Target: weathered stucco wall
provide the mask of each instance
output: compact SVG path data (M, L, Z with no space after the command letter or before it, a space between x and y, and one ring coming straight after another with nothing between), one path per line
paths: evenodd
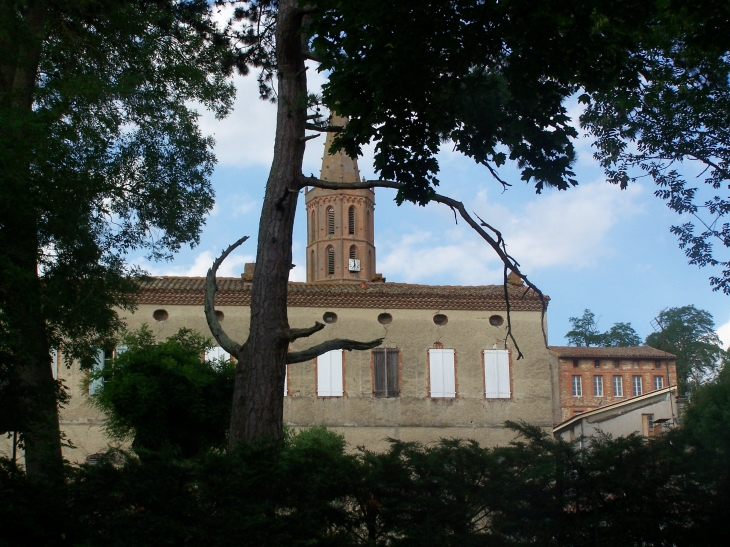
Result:
M409 441L429 442L452 437L471 438L487 445L506 444L515 436L503 427L505 420L521 420L547 428L552 426L552 391L548 352L543 343L539 312L517 311L512 313L513 331L525 358L518 361L511 346L511 399L485 399L482 351L495 346L502 350L507 322L498 327L490 325L489 316L506 314L502 311L291 307L289 313L292 327L311 326L327 312L337 313L337 321L308 339L298 340L291 348L296 350L333 338L352 338L363 340L385 337L384 346L401 348L400 396L396 398L374 398L372 392L371 351L344 352L344 397L317 397L316 392L316 363L312 361L288 366L288 393L284 405L285 422L293 428L323 424L343 433L351 448L363 445L375 450L386 448L388 437ZM64 450L68 459L78 461L107 447L108 442L101 429L102 417L90 406L81 386L86 374L72 368L60 372L72 395L72 402L61 412L62 426L68 439L76 448ZM202 306L164 305L169 319L159 322L153 320L153 311L163 306L141 305L136 312L125 316L129 329L135 329L146 323L161 340L186 327L208 334ZM429 398L428 351L436 343L456 350L456 397L452 399ZM222 324L232 338L244 342L248 328L249 308L244 306L220 306L225 318ZM438 313L447 315L449 322L441 327L434 323L433 316ZM377 319L383 311L392 314L392 323L383 326Z

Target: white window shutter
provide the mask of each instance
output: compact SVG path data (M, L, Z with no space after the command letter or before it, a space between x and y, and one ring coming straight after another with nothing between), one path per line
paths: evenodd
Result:
M288 396L288 365L285 365L285 370L284 389L284 396Z
M509 366L509 352L505 350L498 350L497 355L498 383L498 398L510 398L511 396Z
M498 380L497 357L497 350L485 350L484 353L485 381L485 394L486 398L498 398Z
M343 396L342 366L342 350L333 350L317 357L317 392L318 396Z
M230 354L222 348L218 346L208 349L205 353L205 360L209 361L221 359L226 360L230 360Z
M335 350L330 352L331 356L330 375L330 396L343 396L343 350Z
M443 375L444 397L453 398L455 397L455 353L453 349L444 349L442 354L443 360Z
M52 373L54 380L58 380L58 353L55 348L51 348L50 351L51 363Z
M442 350L438 349L429 349L430 379L430 397L444 397L443 372L443 357Z
M485 382L485 394L486 398L511 398L509 367L509 352L506 350L484 350Z
M430 397L444 397L451 398L455 397L454 349L429 349L430 393Z

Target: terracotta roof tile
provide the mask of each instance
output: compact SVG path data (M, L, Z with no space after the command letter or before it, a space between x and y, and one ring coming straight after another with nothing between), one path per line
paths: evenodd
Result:
M550 353L559 357L574 358L616 358L659 359L663 358L674 359L677 357L672 354L644 345L645 346L625 347L585 347L563 346L548 346Z
M342 308L486 310L505 311L504 287L500 285L472 286L438 286L392 283L357 283L339 284L317 283L289 283L288 306L293 307ZM181 305L203 305L205 279L201 277L153 277L142 283L138 304ZM216 306L236 305L249 306L251 285L238 278L217 278L218 290L216 294ZM540 297L533 291L522 288L509 287L511 309L518 311L541 311Z

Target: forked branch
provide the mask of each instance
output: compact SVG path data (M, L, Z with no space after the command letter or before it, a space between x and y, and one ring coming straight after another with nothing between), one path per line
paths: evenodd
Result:
M368 350L378 346L383 342L383 337L375 340L367 342L362 342L346 339L339 339L329 340L301 351L287 353L286 363L290 364L308 361L313 359L327 352L340 349L349 351L356 350Z
M237 358L241 349L241 345L235 342L224 332L215 312L214 298L217 291L216 274L217 270L228 255L248 239L248 236L244 236L224 250L220 257L215 260L207 273L205 287L205 303L204 308L207 322L212 333L221 348Z
M432 201L444 204L460 214L463 219L490 245L503 263L505 267L513 272L531 289L539 296L542 305L541 318L541 326L545 345L547 346L547 334L545 330L545 315L547 307L547 302L542 292L520 271L518 262L506 252L506 245L500 233L484 222L480 224L467 212L462 202L453 199L433 192L430 197ZM372 180L349 183L325 181L312 176L308 177L302 175L299 188L303 188L307 186L336 190L359 189L368 189L377 187L388 188L398 190L405 189L405 185L394 181L382 180ZM508 317L508 336L512 339L519 359L523 357L511 331L511 322ZM509 293L505 282L505 295L506 303L509 313L510 307L510 300ZM497 240L485 230L485 227L495 233Z

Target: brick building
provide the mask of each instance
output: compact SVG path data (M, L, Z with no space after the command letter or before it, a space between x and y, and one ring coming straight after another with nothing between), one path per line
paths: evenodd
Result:
M550 346L549 350L553 383L553 423L558 424L576 415L651 392L665 389L677 385L676 368L676 356L647 346L629 347L590 347Z

